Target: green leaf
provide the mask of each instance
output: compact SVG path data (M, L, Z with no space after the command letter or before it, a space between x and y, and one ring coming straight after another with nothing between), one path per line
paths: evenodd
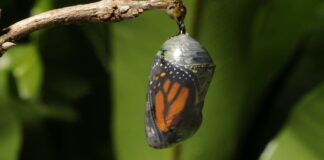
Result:
M303 160L305 159L310 160L314 160L321 159L324 155L323 151L324 145L324 116L323 118L324 110L324 83L322 83L316 87L302 98L301 101L296 104L296 109L290 117L289 121L279 136L270 143L264 152L261 158L262 160L266 160L270 159L275 160L283 160L290 159Z
M53 5L53 1L51 0L36 0L36 1L31 11L31 15L34 15L39 14L43 12L47 11L51 9Z
M11 98L9 94L9 81L8 77L9 71L8 72L7 67L8 69L10 64L9 59L4 56L3 57L0 61L0 85L1 89L0 96L0 102L4 102L9 101L10 97Z
M22 127L20 123L16 117L10 105L2 102L0 104L0 142L1 140L0 147L0 159L3 160L18 160L22 141Z
M54 103L50 104L43 104L39 102L31 102L33 103L25 102L12 102L13 107L17 117L25 124L29 125L38 124L43 120L45 119L49 119L58 120L66 122L76 122L76 121L79 117L75 109L72 108L72 106L68 106L63 104Z
M255 93L260 95L264 89L278 74L278 73L292 57L300 40L306 37L317 18L315 18L317 5L319 4L320 0L311 0L307 1L301 0L288 0L284 1L278 0L272 0L261 6L256 15L256 18L254 22L251 48L252 56L252 61L254 73L253 81L256 89Z
M11 63L11 70L16 81L17 85L18 93L20 98L26 100L30 100L39 98L41 84L42 80L42 67L40 59L38 53L38 51L34 45L32 44L22 45L22 44L16 47L15 47L8 51L7 56L8 54L8 58Z

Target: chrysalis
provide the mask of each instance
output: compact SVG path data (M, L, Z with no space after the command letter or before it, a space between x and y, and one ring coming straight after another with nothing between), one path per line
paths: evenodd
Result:
M180 34L171 38L165 42L162 46L153 62L149 79L146 107L145 129L148 143L151 147L158 148L165 148L191 137L198 129L202 121L202 110L205 96L213 74L215 66L207 51L202 46L200 43L185 33L185 31L183 23L178 23L180 30Z

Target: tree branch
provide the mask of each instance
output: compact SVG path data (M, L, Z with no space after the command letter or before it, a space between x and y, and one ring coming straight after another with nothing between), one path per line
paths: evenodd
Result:
M171 1L165 0L150 0L146 1L124 0L100 0L102 1L81 5L77 5L48 11L28 18L20 21L2 30L2 34L0 37L0 56L9 48L15 45L15 41L25 35L42 28L57 25L63 25L75 23L86 22L94 22L98 23L105 22L112 22L119 21L132 18L139 16L142 12L146 10L157 9L166 9L170 2Z

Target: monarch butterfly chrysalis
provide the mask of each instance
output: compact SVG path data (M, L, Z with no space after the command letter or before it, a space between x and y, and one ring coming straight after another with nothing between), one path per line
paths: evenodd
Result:
M202 45L187 34L179 34L166 41L158 52L156 58L154 59L149 80L146 108L145 129L148 142L151 147L158 148L165 148L184 140L188 138L194 134L200 126L202 119L202 112L201 114L205 96L213 74L215 66L207 51L201 46Z

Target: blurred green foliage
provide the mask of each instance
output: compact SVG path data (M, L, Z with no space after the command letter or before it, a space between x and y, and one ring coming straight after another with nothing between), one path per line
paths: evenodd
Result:
M16 47L9 50L0 60L0 160L54 160L58 159L67 160L175 160L174 148L159 150L148 148L144 133L144 117L147 81L152 61L157 51L163 42L178 32L176 24L162 11L149 11L135 19L109 24L82 24L43 29L21 39ZM188 10L186 24L190 34L200 41L210 53L216 65L216 71L205 101L202 126L193 137L180 145L180 160L220 160L241 159L284 160L288 159L305 160L323 159L324 129L324 53L324 2L319 0L262 0L226 0L184 0ZM2 12L0 27L4 28L21 19L54 8L90 2L83 0L64 1L44 0L1 0L0 5Z

